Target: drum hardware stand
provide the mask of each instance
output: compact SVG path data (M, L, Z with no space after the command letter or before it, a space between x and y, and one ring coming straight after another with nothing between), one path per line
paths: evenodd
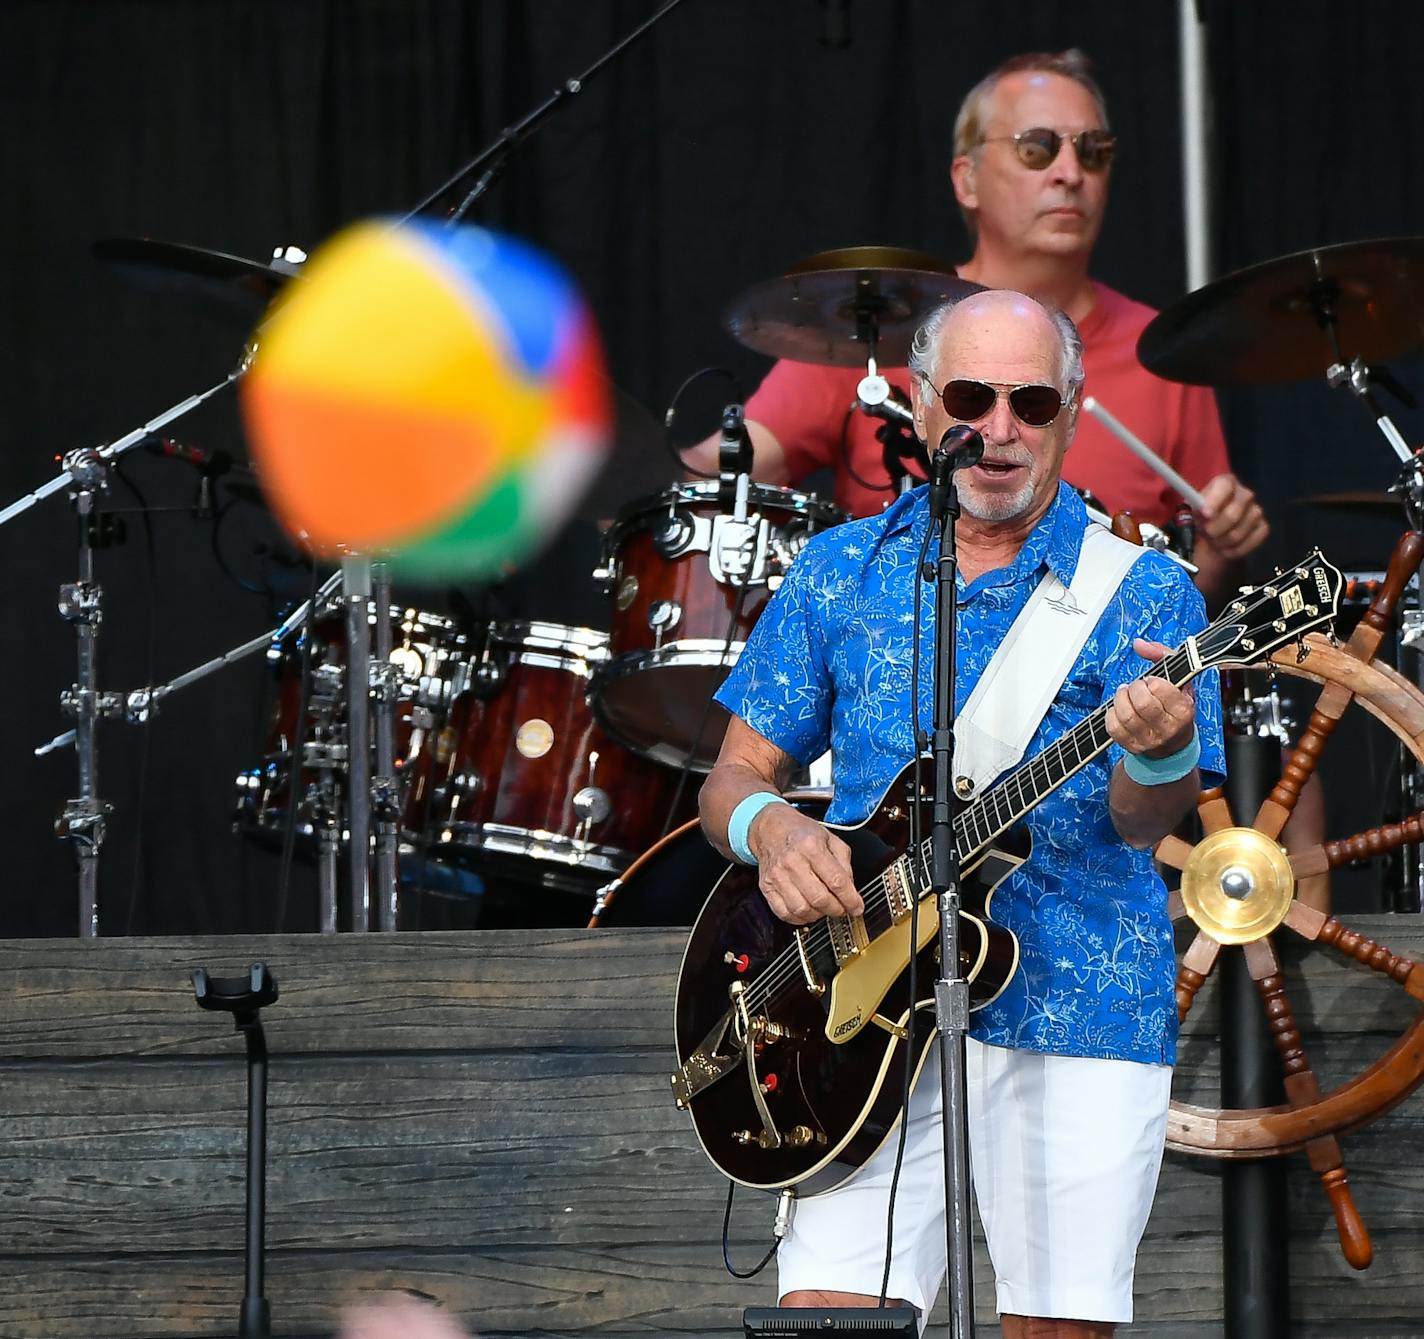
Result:
M920 482L909 474L903 462L914 460L928 477L929 464L924 445L916 433L912 409L896 400L894 390L878 369L877 352L879 329L879 310L868 298L856 307L857 339L867 347L866 374L857 385L857 398L853 407L870 416L882 419L884 425L875 432L883 447L883 464L897 497L910 491Z
M80 937L97 937L99 932L98 864L111 807L98 796L98 755L96 727L99 719L120 715L125 707L121 695L101 692L96 688L98 629L102 619L102 589L94 579L94 549L106 543L102 519L95 511L96 498L107 486L109 465L124 453L148 440L161 428L205 401L237 380L248 368L256 346L249 345L241 362L228 376L207 390L182 401L114 442L97 447L78 448L63 455L61 472L39 488L0 510L0 527L61 490L69 488L79 525L79 580L60 586L59 614L76 627L77 675L74 687L61 693L61 708L75 720L74 739L78 774L78 796L67 801L55 826L56 835L73 843L78 868Z
M358 933L370 930L371 800L370 697L372 674L370 608L372 589L372 564L369 556L349 555L342 559L341 569L347 644L346 698L347 768L347 827L349 835L349 880L347 892L350 931ZM375 612L378 620L389 618L389 607Z
M395 733L399 672L392 662L391 581L389 564L375 561L371 568L375 615L374 655L369 667L369 684L374 704L374 737L375 771L370 784L370 810L375 826L375 889L379 930L395 931L398 919L398 866L401 787L395 768Z
M245 1230L245 1288L238 1329L239 1339L268 1339L271 1333L270 1305L264 1296L267 1048L259 1010L279 999L278 984L264 963L253 963L246 978L211 978L203 967L193 969L192 979L196 1001L202 1009L233 1013L235 1029L243 1034L246 1044L248 1083Z
M940 976L935 985L936 1021L940 1046L950 1326L951 1339L973 1339L974 1323L966 1057L965 1043L969 1025L969 991L960 960L960 873L954 821L960 806L953 779L956 641L956 572L955 525L960 508L953 475L956 470L974 464L983 455L983 437L969 428L950 428L944 435L931 463L929 508L931 532L938 521L941 545L934 571L936 624L932 745L933 799L931 830L931 889L935 893L939 923ZM912 723L918 738L920 723Z

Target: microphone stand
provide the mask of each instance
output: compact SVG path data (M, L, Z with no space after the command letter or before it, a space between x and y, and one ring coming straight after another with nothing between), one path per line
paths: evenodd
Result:
M943 441L932 462L929 505L931 526L940 523L940 547L935 576L936 638L932 746L933 784L930 872L939 918L940 975L935 986L936 1020L940 1045L950 1329L953 1339L972 1339L974 1332L972 1247L965 1040L969 1025L968 983L961 969L959 942L961 894L959 858L954 829L959 803L953 784L956 642L957 635L955 526L960 509L953 471L978 459L968 450L948 451Z
M602 68L648 32L684 0L666 0L662 7L603 54L581 73L567 78L542 102L513 125L506 128L478 154L406 213L398 222L403 223L430 209L476 172L482 173L457 207L451 211L448 221L451 225L458 223L494 181L513 147L533 133L555 110L573 96L582 92L590 79Z

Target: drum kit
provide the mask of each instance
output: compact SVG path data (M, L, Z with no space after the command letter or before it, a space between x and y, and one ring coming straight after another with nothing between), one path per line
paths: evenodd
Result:
M75 729L41 749L85 741L101 715L143 719L165 695L254 652L267 652L274 697L258 761L236 778L235 828L255 843L295 849L317 864L324 930L334 930L340 862L369 831L386 835L401 892L477 894L491 884L571 895L593 923L689 923L721 863L695 832L695 789L716 758L727 717L712 699L762 610L809 537L846 516L811 494L751 481L748 444L729 452L726 434L718 477L675 484L626 504L607 526L591 582L607 597L607 631L548 622L457 618L402 605L378 562L369 591L330 578L275 629L159 688L126 695L97 693L83 610L76 606L82 672ZM1238 272L1193 293L1160 314L1142 335L1138 354L1148 369L1173 380L1231 386L1321 376L1362 401L1402 465L1389 495L1324 495L1314 500L1329 506L1403 507L1412 526L1424 515L1424 471L1372 394L1385 361L1424 345L1424 241L1405 239L1315 249ZM778 358L865 368L854 409L882 420L887 462L901 491L917 482L899 463L923 455L904 407L896 403L878 367L905 363L914 331L934 306L975 289L931 256L891 248L864 247L820 254L745 292L727 309L725 326L745 346ZM266 301L300 272L301 252L288 247L267 264L175 244L129 239L95 244L107 264L211 294ZM1246 688L1232 705L1234 729L1286 737L1289 723L1273 683ZM73 803L62 833L96 857L104 809L85 777L81 747L81 800ZM1400 651L1424 639L1416 584L1401 624ZM1142 538L1190 566L1180 535L1142 525ZM242 365L225 382L128 435L150 441L168 420L242 374ZM89 462L75 459L48 492L74 484ZM824 790L799 795L810 813L824 812ZM1403 782L1411 795L1424 794L1424 780L1412 771ZM73 588L71 605L92 587L92 570ZM44 489L0 514L0 521L48 493Z

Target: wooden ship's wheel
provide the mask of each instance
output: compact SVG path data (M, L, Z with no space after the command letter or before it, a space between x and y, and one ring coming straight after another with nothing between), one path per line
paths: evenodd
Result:
M1167 1145L1180 1151L1218 1158L1258 1158L1305 1150L1331 1201L1345 1257L1355 1268L1365 1268L1373 1257L1370 1239L1352 1199L1338 1135L1362 1126L1403 1099L1424 1079L1424 1010L1418 1011L1397 1041L1375 1062L1337 1087L1324 1091L1310 1063L1287 991L1276 938L1287 935L1334 952L1392 981L1412 998L1424 1004L1424 965L1399 955L1296 897L1297 881L1364 857L1379 855L1424 838L1424 813L1288 854L1278 839L1327 743L1352 704L1380 721L1417 760L1424 764L1424 692L1375 657L1389 627L1400 595L1424 554L1424 534L1410 530L1397 544L1386 578L1348 642L1340 646L1314 633L1305 640L1305 657L1288 647L1271 657L1276 669L1322 685L1310 719L1269 797L1244 827L1218 788L1204 793L1198 807L1204 837L1194 845L1170 835L1155 850L1159 862L1182 873L1169 905L1174 921L1190 920L1197 928L1179 961L1176 992L1179 1019L1184 1020L1225 947L1239 947L1260 997L1284 1075L1285 1105L1250 1109L1216 1109L1172 1101Z

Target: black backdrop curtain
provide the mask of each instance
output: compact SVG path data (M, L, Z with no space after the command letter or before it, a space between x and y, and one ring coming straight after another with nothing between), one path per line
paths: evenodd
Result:
M650 12L651 0L195 0L12 0L0 9L0 231L0 501L49 478L56 452L111 439L232 368L247 332L239 319L168 288L138 288L104 271L88 252L95 238L149 235L263 258L278 244L310 246L355 217L400 211ZM1119 0L972 5L951 0L850 0L848 45L821 44L826 8L812 0L691 0L520 148L473 217L527 237L554 253L582 283L603 329L616 381L656 416L686 374L708 363L729 365L751 386L766 365L721 333L719 311L743 287L820 248L872 242L920 247L957 260L967 249L947 180L951 117L980 73L1016 50L1080 45L1095 58L1123 144L1096 270L1102 279L1160 307L1184 291L1175 5ZM1412 0L1353 5L1272 1L1208 5L1221 271L1313 244L1421 231L1424 13ZM113 804L100 904L105 933L270 929L277 921L276 861L231 835L232 775L256 760L270 675L258 657L175 696L149 726L104 726L99 787ZM128 543L99 557L106 604L100 679L109 689L162 680L261 631L307 584L260 510L235 505L219 526L190 516L195 480L174 462L130 457L123 472L153 509L150 550L140 516L128 514ZM0 801L9 877L0 905L0 935L73 934L76 900L70 852L49 833L55 810L74 789L72 753L33 759L32 748L65 726L56 697L74 679L72 634L54 612L57 584L74 576L73 518L57 497L0 530L7 597L0 626ZM1280 558L1318 538L1357 566L1381 566L1394 526L1336 519L1286 504L1304 492L1387 483L1393 459L1358 409L1316 385L1234 393L1224 403L1234 459L1270 506ZM463 592L473 603L515 615L603 625L603 602L590 581L596 516L667 481L672 469L626 404L623 448L584 514L535 569L499 592ZM174 426L173 436L206 447L243 452L230 393ZM289 929L313 925L309 884L300 877L284 918ZM107 505L133 509L136 494L118 484ZM1424 381L1414 361L1395 369L1418 390ZM446 592L409 593L441 610ZM1406 436L1419 437L1417 415L1402 413Z

